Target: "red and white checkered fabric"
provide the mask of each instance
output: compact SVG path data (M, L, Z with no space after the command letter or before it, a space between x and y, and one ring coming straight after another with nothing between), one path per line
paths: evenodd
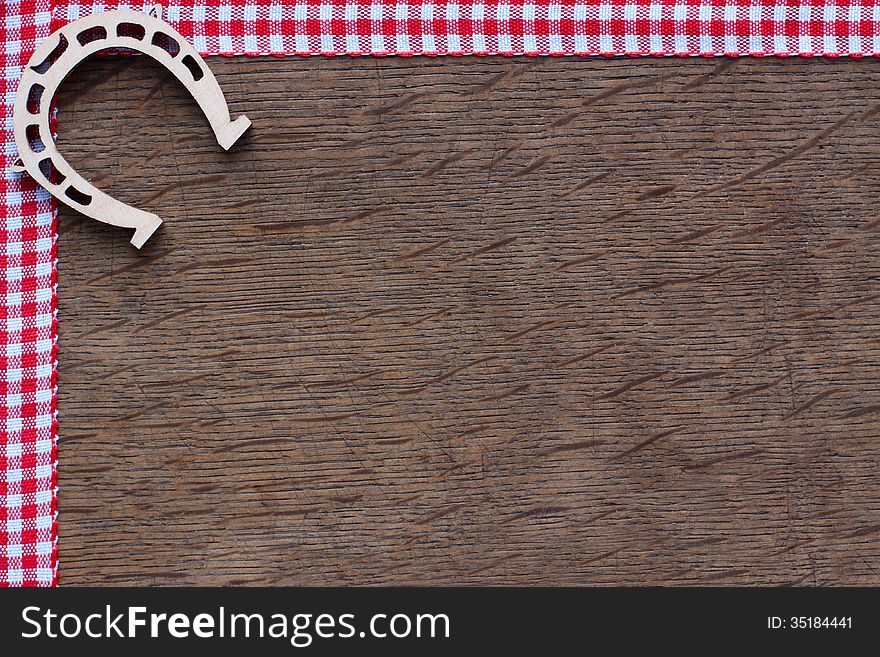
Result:
M875 55L880 53L880 2L874 0L388 0L209 0L201 2L181 2L168 4L165 17L204 54L276 54L439 55L443 54L616 55ZM56 0L55 16L70 21L89 12L91 8L141 7L140 3L96 3Z
M880 54L880 0L460 0L300 0L296 1L210 0L203 2L163 3L165 17L204 54L439 55L443 54L652 55L798 55L863 56ZM93 12L119 8L144 10L153 3L76 2L69 0L0 0L0 34L2 38L3 95L0 99L4 145L0 183L4 213L0 236L5 303L0 331L3 371L2 437L0 441L0 585L54 585L57 580L56 535L56 218L51 197L26 176L9 173L16 154L12 133L12 106L21 70L39 41L50 34L50 28Z
M0 5L0 33L4 45L0 53L3 72L0 112L3 117L2 137L4 145L0 175L3 215L0 231L0 266L4 273L0 283L5 300L0 327L0 345L3 373L0 385L4 402L0 412L3 423L0 444L0 585L53 585L56 571L55 366L55 211L50 196L28 177L10 173L10 167L17 156L12 136L12 106L22 66L26 63L37 42L50 34L51 7L49 0L1 0Z

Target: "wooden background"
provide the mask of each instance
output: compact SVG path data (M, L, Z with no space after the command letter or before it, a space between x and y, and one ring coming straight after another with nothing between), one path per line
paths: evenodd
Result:
M255 127L230 155L222 153L188 93L156 64L136 59L89 62L62 89L59 142L68 159L102 189L166 218L165 225L140 253L128 244L129 234L60 210L60 580L62 584L880 584L880 191L880 61L763 60L238 58L210 60L235 115L246 111Z

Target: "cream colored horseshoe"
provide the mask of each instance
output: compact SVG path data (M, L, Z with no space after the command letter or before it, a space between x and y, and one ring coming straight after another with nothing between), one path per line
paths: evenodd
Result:
M24 69L16 97L13 115L14 135L19 157L13 169L18 172L25 171L60 201L97 220L111 225L136 229L131 242L137 249L142 246L162 222L158 216L127 205L100 191L74 171L59 153L53 141L49 123L51 102L59 85L75 66L92 54L108 48L124 48L138 51L155 59L171 71L192 94L208 120L220 146L227 151L252 124L244 115L231 122L225 98L215 78L201 57L185 39L161 18L161 6L154 7L155 16L132 11L111 11L100 13L72 22L54 33L39 46Z

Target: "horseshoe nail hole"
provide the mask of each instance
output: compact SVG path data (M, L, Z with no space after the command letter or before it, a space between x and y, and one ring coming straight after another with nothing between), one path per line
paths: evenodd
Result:
M84 46L95 41L105 39L107 38L107 32L105 27L98 25L84 30L77 35L77 39L82 46Z
M66 196L75 202L85 206L90 204L92 200L92 196L84 193L78 190L73 186L69 186L65 191Z
M40 113L40 103L45 87L39 84L33 84L28 94L27 107L28 112L35 115Z
M125 55L138 55L141 53L136 49L118 46L113 46L99 50L97 54L104 55L118 56Z
M36 124L31 124L26 127L26 136L28 144L32 152L39 153L45 150L45 145L41 139L39 126Z
M38 166L41 172L51 184L59 184L63 183L66 177L57 170L50 158L45 158L39 162Z
M180 50L180 45L174 38L162 32L156 32L152 38L152 45L156 46L164 50L173 57L179 54Z
M142 40L144 38L146 30L143 26L135 23L124 22L117 25L116 32L117 36L131 38L138 40Z
M47 72L51 67L63 54L66 50L69 44L67 39L64 34L60 34L59 42L53 50L49 54L44 61L37 65L31 67L35 72L42 74Z
M199 81L204 76L204 72L195 59L190 55L186 55L182 60L183 64L187 67L195 81Z

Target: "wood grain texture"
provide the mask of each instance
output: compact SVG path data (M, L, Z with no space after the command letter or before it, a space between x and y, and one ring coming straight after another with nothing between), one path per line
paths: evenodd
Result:
M219 149L193 100L162 68L142 59L89 61L62 89L60 150L85 176L124 201L159 214L166 222L140 254L128 245L128 235L62 209L60 248L60 580L63 584L880 584L880 208L880 61L239 58L210 60L234 115L247 112L255 126L228 155Z

